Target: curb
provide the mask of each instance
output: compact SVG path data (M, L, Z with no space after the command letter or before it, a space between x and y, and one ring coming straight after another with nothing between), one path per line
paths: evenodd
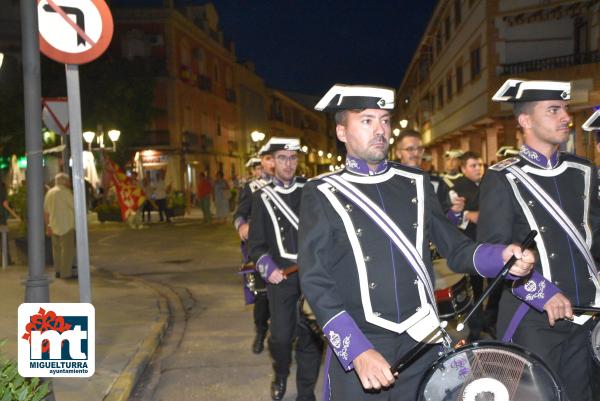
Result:
M157 299L159 310L159 317L150 327L147 334L125 367L117 377L103 399L103 401L127 401L129 398L138 380L141 376L161 342L169 326L170 314L168 303L165 296L158 291L153 286L148 284L145 280L120 274L99 269L98 270L118 278L137 281L150 288L158 294L159 298Z

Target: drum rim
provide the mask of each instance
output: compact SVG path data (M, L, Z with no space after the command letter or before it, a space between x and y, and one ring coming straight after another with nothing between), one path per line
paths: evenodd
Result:
M590 329L589 334L588 348L589 348L593 360L596 365L600 366L600 350L597 354L597 350L594 349L594 347L592 339L594 338L594 334L598 331L600 331L600 317L598 318L597 318L592 328Z
M567 401L562 385L558 377L552 369L538 356L534 353L519 345L512 343L505 343L500 341L484 340L464 345L440 356L426 372L422 377L418 389L418 401L424 401L424 387L436 370L435 368L441 363L456 354L475 348L487 347L502 348L516 351L517 354L523 354L528 358L540 364L550 375L558 389L559 401Z

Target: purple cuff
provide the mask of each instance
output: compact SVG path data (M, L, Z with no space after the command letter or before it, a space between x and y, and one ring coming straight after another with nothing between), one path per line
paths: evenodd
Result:
M512 293L517 297L538 311L543 312L545 303L556 294L560 292L560 289L538 272L534 271L529 278L523 278L513 283Z
M234 220L234 226L236 230L239 230L239 228L241 225L246 223L246 221L243 217L239 217Z
M454 225L458 225L461 223L463 214L462 212L456 213L451 210L449 210L446 215L450 222Z
M323 332L328 341L331 348L336 355L340 363L345 370L349 371L353 369L353 360L363 352L374 347L358 327L353 319L346 311L342 311L328 321L323 328Z
M264 254L257 260L256 264L256 268L261 276L264 280L268 281L268 278L274 270L278 268L278 267L272 258L269 254Z
M505 248L505 245L499 244L489 244L485 243L478 246L473 255L473 264L478 274L484 277L496 277L504 264L502 256L502 253Z

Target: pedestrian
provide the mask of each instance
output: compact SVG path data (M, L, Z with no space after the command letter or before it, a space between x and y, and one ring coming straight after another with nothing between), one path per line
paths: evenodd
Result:
M0 226L5 226L6 234L3 235L8 236L8 225L7 227L8 214L12 215L15 219L20 220L19 216L16 213L11 207L9 203L8 196L4 179L0 174ZM7 251L6 259L8 264L12 264L8 248L6 250L2 249L2 252Z
M478 240L508 243L521 240L529 230L536 229L539 233L536 239L538 258L534 275L522 286L504 289L499 306L497 332L503 339L522 346L541 357L558 376L569 400L591 401L590 373L592 360L587 344L592 321L586 315L574 316L572 305L588 305L600 301L600 287L595 261L599 256L600 212L597 194L597 181L594 165L587 160L571 154L559 152L559 147L569 139L571 118L567 109L571 91L571 83L552 81L525 81L509 79L493 97L493 101L512 103L514 114L523 134L523 145L518 155L507 159L491 167L481 183L479 205L480 209L477 233Z
M157 175L157 179L154 185L154 193L155 201L158 207L159 217L159 221L162 222L166 219L169 224L171 221L170 217L167 212L167 191L164 180L164 174L163 170L159 170Z
M224 179L224 175L222 171L218 171L214 182L213 191L214 200L216 208L216 217L215 222L218 224L225 224L227 216L229 213L229 208L230 188L228 182Z
M413 401L417 399L418 385L424 373L439 356L440 345L431 345L396 377L390 372L391 364L420 341L434 341L439 320L436 314L432 267L429 250L430 241L436 245L440 253L447 258L449 266L493 276L498 273L505 261L514 254L519 259L511 269L514 274L525 275L530 271L534 257L530 251L521 251L517 245L503 246L474 243L458 231L442 211L426 172L386 160L391 132L391 115L394 105L394 90L380 87L338 85L332 87L314 109L334 113L337 138L345 145L347 153L344 169L312 179L304 187L300 210L298 262L302 289L329 343L324 399L344 401L369 400ZM339 363L330 360L334 353Z
M56 277L62 279L68 279L73 277L72 269L75 253L75 223L73 193L70 187L70 177L64 173L58 173L55 177L55 184L46 194L44 200L44 210L46 229L47 235L51 237L52 245L52 251Z
M297 366L296 382L297 392L296 401L315 401L314 389L318 376L322 353L322 340L306 326L299 323L297 304L301 294L298 274L290 272L286 274L284 269L296 265L298 245L298 215L302 189L306 180L295 175L298 163L299 140L295 138L284 138L272 137L264 147L264 153L272 153L275 164L274 175L271 182L258 189L253 195L249 241L250 259L255 261L258 271L267 282L267 290L271 319L271 334L268 341L269 350L273 361L274 377L271 383L271 398L276 401L282 399L286 391L294 341Z
M197 182L197 198L200 204L201 209L203 213L203 221L206 225L211 223L211 217L210 202L212 195L213 189L212 185L204 172L200 172Z
M270 183L274 172L274 163L271 153L259 153L259 158L251 158L246 165L253 170L253 179L246 183L242 190L239 203L233 215L235 227L241 240L242 262L245 264L250 261L248 253L247 241L250 224L250 219L252 208L252 194L261 187ZM247 304L253 304L253 314L255 329L255 337L252 346L252 352L259 355L264 349L264 343L268 330L268 322L270 317L269 310L268 299L266 291L266 283L260 275L251 271L253 282L254 289L252 292L245 284L244 287L245 299ZM244 283L248 282L246 277L244 277Z
M153 189L151 185L150 181L148 177L144 177L142 181L142 188L145 196L145 200L142 207L142 221L149 223L151 222L151 213L153 209L153 202L151 198L153 195Z

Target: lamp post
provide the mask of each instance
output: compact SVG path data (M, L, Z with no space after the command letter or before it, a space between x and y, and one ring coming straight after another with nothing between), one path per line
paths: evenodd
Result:
M98 133L91 131L86 131L82 134L85 141L88 145L88 150L91 152L93 149L98 150L105 150L106 148L104 142L104 133L101 127L99 127ZM108 136L112 143L112 147L107 150L116 151L116 144L120 137L121 131L112 129L108 131ZM91 146L95 138L98 145L98 147L94 148Z
M255 130L250 133L251 138L254 143L255 152L258 152L259 148L259 143L265 138L265 134L263 132L257 131Z

